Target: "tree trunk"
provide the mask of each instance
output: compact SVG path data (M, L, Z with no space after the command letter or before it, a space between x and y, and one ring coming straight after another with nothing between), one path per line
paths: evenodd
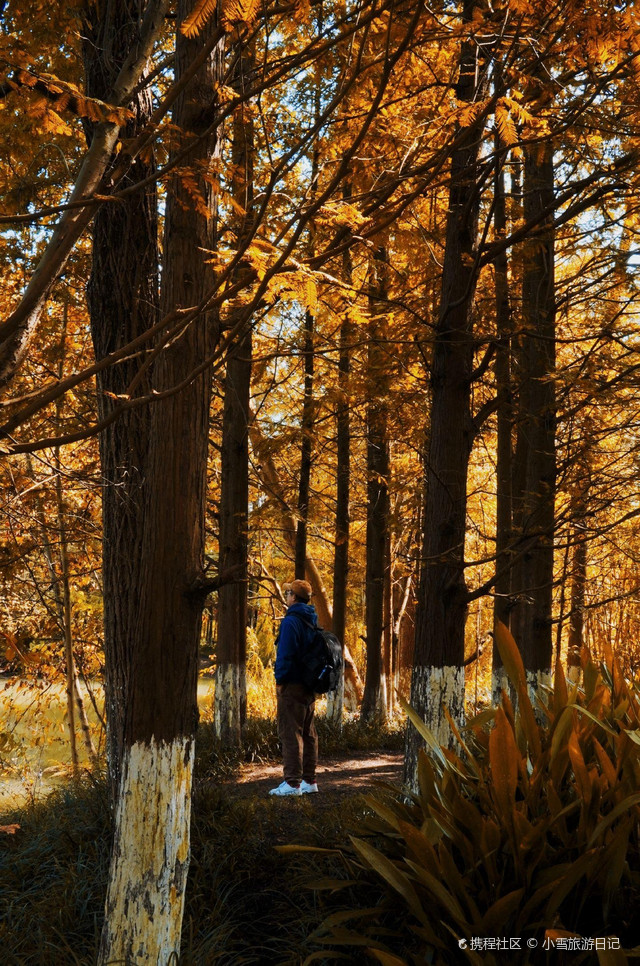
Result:
M69 568L68 546L60 470L60 450L56 447L54 459L56 474L55 484L60 565L61 601L61 618L64 635L64 652L65 656L67 711L72 765L74 776L78 775L79 764L77 748L75 713L75 691L76 677L75 660L73 650L71 592Z
M306 574L307 540L311 471L312 463L314 416L314 316L315 308L307 308L305 313L304 332L304 386L301 428L302 433L300 461L300 470L298 494L296 537L294 559L294 574L296 579L304 579ZM314 124L319 127L322 107L322 75L318 62L315 63ZM319 144L316 136L313 145L310 179L310 203L315 201L319 168ZM322 36L324 19L323 0L316 5L316 29L318 37ZM312 259L315 253L315 230L312 223L310 227L309 255Z
M384 581L383 590L383 627L382 654L383 674L382 679L383 691L382 700L384 701L385 715L390 716L394 710L394 673L395 669L393 651L393 615L392 572L391 537L389 531L389 524L387 520L387 531L385 545Z
M509 296L507 250L497 256L494 263L497 347L495 365L495 375L497 400L496 526L496 576L494 588L494 628L499 621L509 628L511 607L512 476L512 446L513 412L511 378L511 314ZM505 199L504 152L496 135L496 170L494 182L494 225L496 242L506 237L507 224ZM500 693L509 683L497 649L494 645L492 657L492 696L495 704L499 701Z
M583 457L579 464L583 477L578 491L572 499L571 515L574 522L573 551L571 570L571 584L569 626L567 656L568 677L574 684L579 682L581 670L581 654L584 643L584 621L586 598L587 574L587 527L586 522L590 484L590 474L587 458Z
M283 534L292 552L295 553L296 527L296 518L289 505L274 461L269 451L268 444L262 434L253 411L250 426L250 438L256 461L256 467L264 491L272 496L281 509L283 516ZM323 628L332 627L332 607L319 568L307 551L305 558L305 576L313 588L314 603L318 616L318 622Z
M340 346L338 366L338 397L336 418L337 468L334 565L333 570L333 613L332 630L344 646L346 630L346 617L349 552L350 451L351 447L350 414L349 400L351 323L348 314L344 313L340 330ZM336 723L341 722L344 699L344 677L343 673L338 691L328 699L327 714ZM346 279L351 282L351 265L349 253L344 258Z
M249 319L243 332L231 347L227 357L222 434L219 557L220 573L233 568L239 579L221 587L218 596L218 632L216 650L214 724L216 733L224 745L231 747L240 745L242 728L246 715L246 669L248 597L249 422L252 361L252 331ZM233 197L238 207L237 228L238 247L243 245L252 221L254 140L251 106L243 102L235 111L233 121L232 163L233 167ZM253 51L249 47L238 59L234 86L240 93L244 90L248 73L253 67ZM232 311L229 324L232 328L237 321ZM240 267L235 278L242 272Z
M218 602L214 710L214 725L216 734L225 746L231 747L240 745L242 727L246 713L246 642L248 607L248 509L249 484L248 461L248 426L251 372L252 334L249 324L242 338L238 339L230 351L227 362L223 419L220 509L219 560L220 572L231 569L238 575L236 580L221 587L218 594Z
M446 705L453 719L461 725L464 718L464 643L468 600L464 571L468 463L473 439L470 398L473 351L472 301L476 282L474 259L480 198L477 177L481 128L473 123L460 135L451 160L449 207L447 218L440 307L433 351L431 423L427 460L422 563L418 603L414 664L411 687L411 704L443 746L449 746L454 739L443 709ZM462 44L457 99L469 103L479 96L478 81L479 67L475 42L472 36ZM415 785L420 738L414 728L408 728L405 759L405 779ZM476 0L464 0L463 21L471 26Z
M77 711L86 751L88 754L92 763L96 764L98 760L98 756L92 736L89 721L77 671L74 665L74 675L73 686Z
M78 771L78 758L75 725L75 712L74 693L80 694L75 689L76 683L76 672L72 641L72 616L67 536L60 473L59 448L55 448L54 461L57 471L55 490L57 517L57 542L59 549L60 573L56 569L54 551L49 534L44 505L40 491L36 489L35 496L36 515L41 529L43 549L55 602L58 621L63 640L66 671L66 687L67 711L72 769L76 776ZM81 714L85 744L89 740L87 748L95 759L95 751L88 729L84 731L84 722ZM33 478L33 468L31 459L28 454L26 461L29 473Z
M294 573L296 579L304 579L307 550L307 535L313 439L314 409L313 391L314 369L314 345L313 341L314 323L313 313L308 308L305 313L304 336L304 387L301 432L300 472L298 494Z
M517 602L512 615L511 630L521 651L530 686L533 691L550 682L552 663L552 600L553 584L556 458L555 451L556 408L553 375L555 368L554 238L551 215L543 221L541 230L526 242L524 248L523 301L523 331L521 339L520 392L515 470L518 480L517 552L519 556L514 575L514 592ZM541 144L535 143L525 149L524 182L524 222L540 219L541 213L552 206L554 194L553 145L547 141Z
M361 717L365 721L374 716L386 717L386 707L383 654L385 583L389 521L389 445L387 433L386 397L388 362L382 343L386 335L385 307L380 303L386 296L387 255L382 249L377 255L374 263L376 275L371 298L371 321L368 339L367 477L366 570L365 596L366 616L366 649L367 663Z
M160 392L192 379L185 388L156 402L151 409L143 537L134 547L142 554L136 587L127 586L123 595L137 598L138 614L128 652L128 701L125 710L121 778L99 964L119 962L165 965L179 958L184 895L189 861L190 794L197 718L197 657L204 597L202 590L210 382L208 371L192 378L194 368L210 355L218 333L217 319L204 311L158 353L153 385ZM206 207L194 206L192 194L177 174L169 188L166 207L162 298L164 311L198 304L211 282L210 268L203 265L203 253L213 249L214 207L210 186L203 173L219 144L213 135L192 147L189 161ZM219 46L177 100L173 120L187 144L200 129L221 74L221 51ZM215 28L211 22L191 41L178 28L192 6L187 0L179 0L177 6L176 77L180 77Z
M295 518L286 501L283 487L280 481L276 467L253 412L250 427L250 436L256 462L256 466L264 491L272 495L282 510L284 536L293 552L295 545L296 523ZM313 589L313 600L318 616L318 623L325 628L331 628L333 618L332 609L321 574L314 560L307 552L305 563L305 574ZM356 666L348 647L343 643L345 670L345 706L350 710L355 710L363 695L363 686Z
M405 578L404 588L402 590L398 606L395 609L392 639L393 644L394 666L394 685L396 694L399 687L400 681L400 672L402 665L402 637L403 629L406 624L406 619L408 606L413 582L413 574L409 573Z
M139 406L124 413L100 435L100 448L102 481L104 638L105 662L104 681L107 728L107 756L112 797L115 803L120 783L125 711L130 695L130 653L138 610L137 589L141 576L141 543L145 514L143 486L146 477L150 415L148 407ZM158 261L156 188L153 183L119 203L100 206L93 221L91 273L87 288L87 299L96 361L131 341L152 326L158 319ZM87 94L105 99L124 60L137 41L137 21L126 4L112 4L103 12L95 4L87 5L87 35L84 46ZM108 416L122 393L145 394L150 390L150 372L141 370L143 360L135 355L100 372L97 377L98 412L101 419ZM126 127L126 136L134 137L146 122L152 109L150 93L142 90L131 105L135 116ZM155 171L153 159L135 159L122 187L137 183ZM131 593L122 593L122 587L133 588ZM138 378L136 390L130 388Z

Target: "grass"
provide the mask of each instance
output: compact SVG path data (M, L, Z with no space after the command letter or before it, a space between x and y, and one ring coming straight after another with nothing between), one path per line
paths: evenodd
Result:
M86 777L82 781L68 783L41 802L34 802L4 816L3 823L16 822L21 826L16 835L3 835L0 862L0 891L2 906L0 922L0 942L5 966L89 963L95 949L101 923L109 848L109 817L106 805L106 784Z
M66 696L64 683L14 678L0 678L0 772L2 779L0 790L0 808L11 807L14 803L37 800L65 782L71 775L71 757L68 726L66 719ZM94 743L99 750L103 743L102 729L85 687L81 686ZM210 710L212 691L211 679L203 677L198 683L198 700L205 719ZM90 764L89 756L76 721L77 749L81 768L87 768ZM98 707L102 707L103 701L102 686L94 681L92 688Z
M182 966L235 966L239 964L298 964L317 947L309 937L326 913L331 900L306 888L311 871L308 858L280 856L273 846L292 842L323 846L344 839L346 829L366 810L361 797L341 801L340 809L318 808L310 800L234 799L215 780L229 777L241 760L275 760L280 755L273 721L250 719L242 750L232 755L217 747L210 724L201 726L198 737L192 829L192 854L183 933ZM2 966L87 966L95 962L108 871L110 823L105 779L86 774L80 782L66 782L43 801L32 802L1 816L0 824L19 823L16 835L0 834L0 945ZM319 718L323 754L399 748L401 728L359 727L356 721L347 722L341 733Z

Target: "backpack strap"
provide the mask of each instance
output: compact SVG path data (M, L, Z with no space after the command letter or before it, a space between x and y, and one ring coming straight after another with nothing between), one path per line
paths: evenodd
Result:
M315 631L318 630L323 630L316 623L315 625L310 621L306 620L302 615L296 613L291 615L299 619L303 624Z

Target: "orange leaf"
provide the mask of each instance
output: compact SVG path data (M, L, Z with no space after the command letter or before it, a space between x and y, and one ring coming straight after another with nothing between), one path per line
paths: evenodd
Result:
M556 660L556 664L554 676L554 699L553 704L556 717L568 703L568 693L564 669L560 657L559 651Z
M572 731L569 738L568 745L568 750L572 765L577 787L580 795L587 806L590 802L592 797L592 785L576 733Z
M518 768L521 757L516 744L514 735L502 708L497 708L495 723L490 735L489 744L489 752L491 772L497 803L505 818L512 815L518 776Z
M518 698L518 708L523 731L534 760L538 758L541 752L541 743L539 730L528 693L525 670L521 656L515 641L507 627L498 621L495 628L495 639L503 665L516 690Z

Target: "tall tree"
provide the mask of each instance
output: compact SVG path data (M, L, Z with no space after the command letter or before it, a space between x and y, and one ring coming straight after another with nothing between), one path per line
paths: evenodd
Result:
M231 312L228 324L231 329L240 321L241 330L228 351L225 376L221 458L219 562L220 570L234 573L235 579L219 589L218 599L218 630L216 648L214 715L216 733L225 745L239 745L246 711L246 672L249 521L249 432L252 359L252 330L250 318L242 322L243 308ZM252 232L254 177L254 139L252 105L244 98L234 112L232 135L232 192L235 208L235 225L237 250L242 250ZM234 88L242 96L250 84L254 62L253 45L240 44L235 52ZM240 262L234 278L238 281L246 270Z
M339 338L338 383L338 396L336 410L336 488L335 541L333 571L333 602L332 629L344 647L346 627L347 593L349 569L350 480L351 442L350 398L349 394L352 327L348 310L343 313ZM341 722L344 697L344 675L341 675L340 685L336 692L328 698L327 714L336 722ZM347 251L343 257L343 271L348 285L352 282L351 254Z
M142 561L140 545L145 509L142 488L146 478L150 412L144 405L125 412L117 424L112 422L100 436L103 489L103 562L106 714L109 772L114 802L119 790L125 714L130 692L130 661L128 657L139 607L135 596L119 592L123 581L134 588L139 584ZM121 204L100 206L92 223L92 267L86 293L96 360L100 360L139 337L158 321L158 229L156 187L154 177L155 167L153 155L139 156L129 165L122 184L126 188L147 181L147 186L131 193ZM85 5L83 47L88 95L106 100L133 47L139 42L140 4L116 4L103 10L93 3ZM147 395L152 374L139 354L132 354L117 364L103 369L97 376L99 418L107 420L124 394ZM142 131L152 112L151 95L143 84L135 97L125 136L133 138ZM94 139L96 124L86 123L89 144ZM111 167L119 158L113 153Z
M389 453L387 400L388 370L387 347L387 313L385 303L388 293L388 255L384 249L379 249L372 263L370 304L371 318L368 336L367 383L367 496L365 604L366 618L366 647L367 665L361 715L364 721L375 716L385 717L387 710L385 668L383 649L385 616L389 617L385 602L389 592L388 573L389 509Z
M422 563L416 622L416 639L410 701L442 745L449 745L452 738L444 707L458 723L464 718L464 660L465 626L468 603L464 557L468 465L473 439L471 391L474 346L472 304L477 275L475 260L480 199L478 167L483 121L477 119L459 127L451 160L449 197L439 311L435 332L431 370L431 408L423 525ZM486 80L475 32L483 7L477 0L463 0L462 21L467 34L461 45L457 98L463 104L470 104L481 96ZM412 728L407 731L405 774L409 782L416 782L418 737Z
M295 579L304 579L307 544L313 449L314 409L314 333L316 304L307 306L304 317L302 354L304 361L303 403L301 425L300 467L298 490L296 540L294 562ZM316 60L313 75L313 119L315 128L319 127L322 108L322 63ZM320 147L316 136L312 147L309 196L312 202L317 194L320 160ZM318 36L322 36L324 21L324 9L323 0L316 5L315 29ZM315 253L315 227L312 222L309 233L309 257L313 257Z
M550 681L552 662L552 619L556 465L555 340L554 233L552 216L554 192L553 142L548 139L542 143L533 143L525 147L524 179L523 184L525 221L541 226L524 244L522 323L519 346L517 438L514 471L514 520L516 560L513 578L513 590L517 601L511 617L511 630L521 650L530 685L534 690Z
M197 658L204 598L204 517L211 375L197 369L210 357L219 333L216 313L190 309L185 326L167 345L161 332L152 383L159 397L152 409L148 436L143 525L134 546L141 559L136 584L124 590L138 602L137 618L125 657L128 667L129 689L124 715L122 771L99 963L147 961L166 963L179 955L183 903L189 859L190 798L197 710ZM192 178L184 179L179 170L172 179L166 205L161 305L165 313L200 305L211 285L212 272L204 263L204 253L213 249L214 197L207 167L219 148L218 129L211 124L211 97L221 81L223 40L215 18L204 24L195 37L187 37L181 28L187 24L192 3L178 0L175 67L178 83L198 56L205 62L183 87L175 105L173 119L180 136L176 149L188 147ZM159 835L164 845L161 851L156 847Z
M510 301L507 250L502 248L494 261L496 329L497 342L495 365L495 375L497 399L496 458L496 575L494 587L494 628L498 621L509 627L511 606L511 554L513 454L512 450L513 410L511 361L512 347L511 329L512 325ZM494 213L495 238L499 243L506 237L507 227L505 180L505 152L500 142L499 132L495 134ZM492 657L492 693L497 700L498 692L509 685L502 665L498 649L494 646Z
M296 536L294 566L294 572L297 579L305 579L305 562L307 550L307 539L313 447L314 403L313 389L314 385L314 314L309 308L305 311L303 334L304 384L303 389L303 405L301 427L300 467L298 491Z

